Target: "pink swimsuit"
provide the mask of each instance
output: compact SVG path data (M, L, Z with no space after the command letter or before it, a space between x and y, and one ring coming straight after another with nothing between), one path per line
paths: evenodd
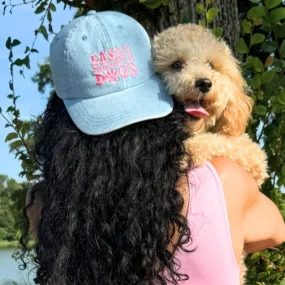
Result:
M190 195L187 217L191 231L192 241L186 248L196 251L189 253L183 251L179 251L175 254L181 265L179 272L188 274L189 280L179 283L185 285L239 285L239 267L234 254L231 237L225 199L220 179L215 169L210 162L202 167L189 171L188 176Z

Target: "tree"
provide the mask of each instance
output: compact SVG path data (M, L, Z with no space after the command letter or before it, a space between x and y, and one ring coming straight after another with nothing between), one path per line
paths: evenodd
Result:
M14 179L10 179L4 175L0 175L0 241L5 241L10 242L18 240L21 234L23 228L24 222L24 218L22 214L23 205L25 204L25 197L27 190L29 186L26 184L21 184L17 183Z
M87 0L87 4L98 11L105 10L113 10L125 12L141 22L151 36L167 27L182 23L198 23L211 29L216 36L223 36L230 46L235 54L242 62L241 66L245 78L252 91L251 96L255 102L252 121L248 129L249 135L263 147L268 155L270 177L261 190L276 203L285 215L285 198L281 191L285 184L285 123L285 3L280 0L150 0ZM7 117L7 127L15 129L6 139L10 144L11 149L23 163L23 170L22 174L30 180L38 179L38 170L33 158L33 132L36 126L34 122L23 122L20 118L20 111L16 107L17 97L14 92L14 69L19 69L22 74L25 68L29 68L30 56L37 51L35 47L36 39L40 35L47 39L53 33L52 16L57 7L52 0L32 0L21 3L26 5L30 3L34 4L34 13L43 15L41 25L35 30L35 40L32 46L26 48L24 57L14 59L13 48L21 43L18 39L7 38L6 47L10 50L9 58L11 69L11 80L9 84L12 93L8 95L12 103L7 111L12 116L11 121ZM250 285L259 284L285 285L280 281L285 279L285 246L278 249L270 250L252 255L247 259L250 269L248 277ZM46 86L52 87L52 83L48 63L45 61L34 78L34 82L38 84L41 93ZM81 0L57 0L58 3L62 2L77 9L76 17L87 12L88 8ZM13 10L18 4L14 4L3 1L4 10ZM1 115L5 117L4 111Z
M238 17L237 0L218 0L214 1L210 0L204 0L200 1L194 0L158 0L136 1L114 1L110 0L104 1L92 1L87 1L89 5L97 10L118 10L130 15L139 21L146 29L151 37L156 33L161 31L171 26L177 25L181 23L197 23L208 24L212 27L224 27L225 38L237 55L236 46L240 29L239 26ZM215 7L208 8L215 2ZM202 13L207 11L207 13Z

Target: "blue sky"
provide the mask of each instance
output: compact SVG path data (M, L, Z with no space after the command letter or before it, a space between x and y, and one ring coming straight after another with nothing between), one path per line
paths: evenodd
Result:
M12 16L9 12L3 17L1 9L0 14L0 100L0 105L5 111L11 102L6 96L10 93L8 83L10 79L8 56L8 51L5 46L6 39L10 36L15 39L19 39L23 44L15 48L15 58L19 57L23 57L26 46L30 46L34 39L34 30L39 26L40 16L33 13L34 9L29 5L22 5L24 6L15 7ZM17 105L21 111L21 119L27 119L39 114L44 110L46 103L46 96L39 93L36 85L30 80L37 70L37 64L42 63L49 53L49 43L44 39L42 35L39 35L35 47L39 52L39 54L34 53L31 57L31 70L25 70L25 79L16 72L15 85L16 94L22 96L17 100ZM19 180L23 180L17 175L21 170L20 162L14 158L14 154L9 153L8 145L4 142L6 135L12 130L4 128L6 122L0 116L0 174L4 174L10 177ZM53 15L53 23L54 31L58 32L61 26L69 22L73 17L76 11L75 9L70 10L69 8L63 10L63 5L57 5L57 10Z

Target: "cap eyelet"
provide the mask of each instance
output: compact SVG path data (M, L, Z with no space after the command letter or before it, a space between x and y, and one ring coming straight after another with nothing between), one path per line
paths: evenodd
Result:
M87 40L87 36L83 36L82 39L82 40L86 41Z

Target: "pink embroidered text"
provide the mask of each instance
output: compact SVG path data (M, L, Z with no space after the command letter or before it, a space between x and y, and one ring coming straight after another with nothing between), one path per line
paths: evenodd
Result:
M114 48L108 49L110 50L100 52L99 54L95 54L91 55L92 66L97 85L100 86L104 85L107 81L110 83L118 81L120 78L124 78L132 77L136 76L138 72L134 60L130 47L131 46L123 46L125 47Z

